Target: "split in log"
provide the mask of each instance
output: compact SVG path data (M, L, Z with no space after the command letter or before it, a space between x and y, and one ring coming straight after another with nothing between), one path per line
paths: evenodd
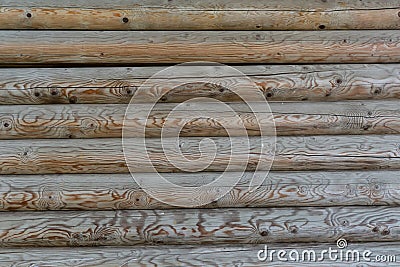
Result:
M88 3L79 1L80 5L60 2L42 1L18 1L17 3L9 1L3 1L0 11L0 29L45 29L106 30L312 30L353 29L400 29L399 15L400 5L397 1L333 1L270 1L266 2L253 0L244 2L220 0L216 1L179 1L157 2L149 0L145 1L119 2L112 6L102 1Z
M53 65L62 64L135 64L148 63L167 64L197 61L209 61L223 63L255 63L259 64L274 63L398 63L400 59L400 37L397 30L371 31L329 31L324 32L310 31L173 31L35 31L33 35L31 31L0 31L0 65L26 65L49 64Z
M253 191L248 188L253 173L229 173L234 181L240 180L236 185L225 183L220 187L234 187L228 194L216 201L205 206L205 208L221 208L311 206L367 205L386 206L400 206L400 185L397 181L400 176L400 171L345 171L275 172L270 172L260 187ZM174 207L157 200L145 192L134 180L130 174L65 174L61 175L1 175L0 180L0 210L5 211L64 210L103 210L126 209L169 209ZM200 186L214 181L221 173L206 172L208 173L164 173L163 177L175 184L187 187ZM133 174L134 177L150 177L155 174L140 174ZM157 185L153 185L152 190L158 190ZM178 197L167 192L172 198Z
M161 141L156 138L146 139L146 151L143 151L143 138L124 138L125 151L123 151L121 139L77 139L71 140L63 139L11 140L0 140L0 174L30 174L63 173L128 173L124 152L128 156L132 172L154 172L154 168L160 172L178 172L182 170L170 161L181 161L181 156L192 159L187 166L192 172L200 168L206 171L241 171L247 163L247 171L253 171L258 164L260 171L269 170L270 164L273 160L272 170L321 170L400 169L399 135L380 135L326 136L319 136L278 137L274 148L275 138L266 137L262 138L258 137L208 137L208 141L214 141L215 147L203 146L199 151L199 145L203 138L193 137L180 138L178 143L175 139L164 138L163 143L173 145L172 149L168 149L169 157L167 158L161 146ZM209 157L202 158L203 154L215 156L211 162ZM183 153L178 158L177 151ZM152 166L148 165L150 158ZM249 146L245 143L249 140Z
M287 242L335 242L338 238L343 238L350 242L400 241L400 235L398 230L400 226L400 207L374 207L350 206L348 207L315 207L311 209L306 207L288 208L255 208L233 209L191 209L158 210L80 211L48 211L39 216L37 212L8 212L3 214L0 223L0 246L108 246L150 244L162 244L175 245L237 243L241 244L254 243Z
M165 68L159 67L153 67L103 68L8 68L0 69L0 104L64 104L71 103L86 104L90 103L107 104L119 103L128 104L134 94L136 102L153 102L156 97L160 97L162 102L181 102L198 97L207 97L229 102L241 100L236 94L229 90L222 90L217 86L209 86L205 84L193 83L174 88L168 87L168 83L159 82L162 86L145 90L137 90L151 76ZM251 78L269 101L330 101L380 99L400 99L400 65L396 64L346 65L339 65L272 65L234 66L240 71ZM251 100L254 88L239 88L239 92ZM179 78L186 77L187 70L185 66L175 66L181 76L167 78ZM221 77L229 83L234 84L238 77ZM197 77L208 77L198 69ZM216 66L214 73L220 73L220 67Z

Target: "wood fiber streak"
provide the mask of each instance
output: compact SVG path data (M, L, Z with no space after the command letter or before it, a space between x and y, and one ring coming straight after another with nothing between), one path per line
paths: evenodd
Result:
M195 83L196 79L188 79L189 84L174 88L162 79L158 79L157 86L146 88L146 90L137 90L151 76L164 69L163 67L150 67L108 68L103 67L99 68L10 68L0 69L0 104L60 104L77 103L81 104L94 103L128 103L134 94L136 102L153 102L158 96L162 102L182 102L195 97L206 97L213 98L223 101L240 101L239 97L230 90L220 91L221 87ZM237 66L234 67L252 79L255 83L255 88L239 88L240 94L252 99L256 99L254 90L258 88L269 101L328 101L351 100L384 99L400 99L400 65L396 64L387 65L383 64L359 64L349 65L341 64L339 65L271 65ZM227 77L220 75L228 87L237 84L241 77ZM176 67L179 74L175 78L189 77L188 69L184 67ZM209 77L200 71L194 73L199 77ZM221 67L215 66L215 73L221 73Z
M207 208L252 207L325 206L373 205L378 206L400 206L400 183L396 182L400 175L400 171L341 171L333 172L311 171L309 172L270 172L260 187L253 191L249 189L249 183L254 173L229 173L232 181L240 180L236 185L225 182L221 187L234 187L229 193L215 202L203 207ZM65 174L61 175L1 175L0 180L0 210L6 211L31 210L101 210L124 209L169 209L174 207L157 200L145 192L134 180L130 174ZM209 172L210 173L188 173L162 174L165 178L174 183L183 186L199 186L211 182L222 174ZM135 178L145 177L151 178L153 174L134 173ZM166 193L174 202L179 196ZM160 189L160 195L164 192L154 184L153 189ZM204 195L205 199L209 193L205 189Z
M400 215L400 208L394 207L355 207L294 208L266 208L226 209L222 212L218 209L193 209L117 211L87 211L83 212L75 211L47 211L39 217L37 212L9 212L4 214L0 223L0 245L5 247L10 246L90 246L154 244L187 244L249 243L290 242L334 242L339 238L345 238L348 242L399 241Z
M221 111L221 106L211 102L202 102L178 105L174 104L161 103L153 107L147 104L132 104L128 111L126 105L112 104L104 105L14 105L0 106L0 139L70 138L84 138L121 137L124 126L124 137L142 137L142 129L146 128L146 137L161 137L161 130L176 130L180 136L229 136L239 136L245 134L245 130L249 136L257 136L261 134L260 127L264 128L271 127L275 124L277 134L282 136L293 135L353 134L395 134L400 133L400 109L397 101L353 101L355 102L313 103L270 103L271 113L264 103L252 103L252 109L261 111L253 112L246 104L238 103L225 104L233 111ZM194 119L187 120L187 113L196 114ZM270 130L263 134L276 134ZM175 136L172 132L163 136ZM146 110L152 110L149 117Z
M103 266L108 267L138 265L143 266L261 266L282 266L282 262L277 260L276 253L274 256L274 261L258 261L257 253L265 248L263 244L235 244L233 245L208 245L194 246L190 245L168 246L164 245L152 246L119 247L83 248L31 248L27 250L23 248L4 248L0 250L0 264L7 266L29 267L34 266L52 266L55 264L60 267L74 267L78 266L82 267ZM361 253L366 250L374 251L374 255L392 255L399 259L400 255L399 252L400 242L365 242L363 243L349 243L348 250L357 250ZM325 250L330 247L336 250L336 244L332 242L330 243L268 243L268 249L292 251L290 250L296 250L301 252L305 250L314 250L318 256ZM302 266L332 266L332 261L320 261L285 262L285 266L291 266L295 267ZM362 266L374 267L377 266L387 266L395 263L381 262L362 262ZM335 266L349 266L352 262L335 262Z
M91 64L136 64L149 63L168 64L195 61L209 61L223 63L292 63L398 63L400 59L400 38L397 30L345 31L328 31L324 32L312 31L204 31L90 31L36 31L33 36L30 31L0 31L0 65L24 65Z
M153 166L158 172L179 172L180 168L176 167L171 161L179 161L183 159L175 154L178 150L190 161L188 167L191 171L201 169L208 171L225 171L230 162L230 171L242 171L243 164L247 164L247 171L253 171L259 163L259 170L268 170L271 162L273 170L341 170L382 169L400 169L400 147L398 135L379 135L327 136L313 136L278 137L274 150L274 138L268 138L249 137L249 148L246 144L247 137L208 137L214 142L215 147L203 147L202 152L214 158L210 161L208 157L202 157L199 148L200 141L204 138L190 137L180 138L177 144L174 139L163 138L164 144L173 144L174 153L167 158L161 148L160 140L156 138L146 139L146 156L141 145L144 139L138 138L126 138L124 142L126 151L130 158L131 172L154 172ZM46 139L26 140L0 140L0 174L35 174L58 173L124 173L128 172L122 146L122 139L102 138L104 139L66 140L58 139L50 140ZM231 144L235 145L236 150L232 151ZM152 166L147 163L150 158ZM262 145L264 151L260 154Z

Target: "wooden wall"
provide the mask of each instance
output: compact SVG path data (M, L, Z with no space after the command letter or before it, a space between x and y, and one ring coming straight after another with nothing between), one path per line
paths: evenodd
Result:
M256 256L266 243L272 249L313 249L320 251L336 246L337 239L346 238L350 249L370 250L376 255L395 255L400 260L400 156L400 2L391 0L263 1L216 0L194 1L120 0L115 3L95 0L64 2L43 0L29 1L0 0L0 211L0 266L266 266ZM154 88L139 89L148 78L167 66L188 61L212 61L233 65L251 78L270 104L271 110L263 115L274 118L276 129L276 152L268 178L256 191L249 190L248 183L260 160L271 160L270 154L260 154L259 132L254 118L233 92L204 84L185 85L171 92L167 82L156 92L164 95L150 114L151 124L145 124L148 106L155 93ZM242 180L224 197L205 206L190 209L178 208L155 199L133 181L126 164L121 141L125 110L133 96L140 107L124 129L132 145L142 141L141 128L146 127L147 144L157 170L176 183L188 186L209 182L223 172L230 161L233 167L228 175L233 179L242 176ZM234 132L239 143L249 140L251 149L245 153L230 154L227 135L223 127L208 120L199 120L187 126L178 120L164 120L175 105L194 97L210 97L227 103L241 119L250 137L242 136L234 121L207 102L194 103L198 109L211 112ZM162 128L174 129L182 126L180 148L186 156L196 156L199 140L209 136L219 148L214 162L201 172L183 172L165 158L158 138ZM138 157L131 171L151 178L155 173L143 166ZM334 266L331 261L297 263L292 266ZM239 167L248 156L250 163L243 176ZM365 266L387 266L381 262L364 262ZM184 74L186 68L180 67L177 77ZM241 77L231 76L228 81L236 82ZM242 88L250 97L255 92ZM168 191L165 196L179 197ZM271 262L272 267L283 262Z

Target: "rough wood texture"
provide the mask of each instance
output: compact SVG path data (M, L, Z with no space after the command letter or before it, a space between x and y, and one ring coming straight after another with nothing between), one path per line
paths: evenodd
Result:
M309 172L271 172L261 186L253 191L249 190L249 182L252 177L252 173L230 173L232 180L242 177L237 185L226 195L220 199L204 207L207 208L251 207L323 206L356 205L383 205L400 206L400 183L396 181L400 176L400 171L353 171L331 172L311 171ZM6 211L29 210L92 210L130 209L168 209L173 207L155 199L136 184L130 174L65 174L63 175L1 175L0 180L0 210ZM182 186L199 186L211 182L218 177L221 173L188 173L162 174L166 179ZM134 174L138 177L151 174ZM222 186L232 187L230 183ZM157 184L152 187L157 189Z
M259 64L272 63L398 63L400 59L400 38L396 30L383 31L374 30L370 31L329 31L324 32L310 31L206 31L201 32L189 31L100 31L35 31L35 35L28 31L0 31L0 65L71 64L128 64L151 63L177 63L195 61L210 61L224 63L255 63Z
M326 9L328 10L343 9L364 9L389 8L396 9L400 4L394 0L388 0L383 2L374 0L355 1L349 0L333 0L329 1L299 0L295 2L284 0L269 0L268 2L262 1L251 0L244 2L240 0L205 0L201 1L183 0L166 1L152 0L120 0L114 3L103 0L77 0L66 3L57 1L41 0L19 0L17 5L28 7L44 7L42 6L55 7L92 8L134 8L143 5L152 8L169 8L187 10L194 9L204 9L207 7L217 10L277 10L275 9L294 10L299 9L307 11ZM2 7L12 7L16 5L15 1L11 0L2 0Z
M397 1L361 1L357 3L350 1L331 1L327 2L317 1L270 1L266 3L262 1L246 1L245 4L238 1L202 1L198 3L194 1L178 1L163 2L143 1L120 2L111 7L102 1L98 3L81 3L81 5L60 2L42 1L28 2L24 1L16 3L5 1L0 10L0 29L73 29L104 30L283 30L346 29L400 29L400 22L398 14L400 5Z
M56 173L124 173L128 171L120 139L104 139L66 140L57 139L51 140L46 139L28 140L4 140L0 141L0 174L33 174ZM399 135L369 136L353 135L355 136L333 136L281 137L277 138L275 153L272 169L277 170L370 169L400 169L400 158ZM272 160L273 138L266 138L250 137L250 146L248 150L243 137L234 137L230 139L238 145L232 152L229 138L223 137L208 137L215 142L216 153L215 158L205 170L210 171L224 171L230 161L230 171L242 171L243 163L249 163L247 168L250 172L260 163L260 170L268 169L269 164ZM197 169L209 162L208 158L200 158L199 142L204 138L190 137L180 138L179 143L165 138L164 142L172 141L177 151L181 151L183 155L192 159L199 157L197 161L192 161L188 168ZM161 172L175 172L180 170L168 160L162 151L159 139L153 138L146 141L148 155L156 169ZM139 145L144 141L140 138L126 138L125 143L128 155L132 156L132 172L151 172L155 170L148 165L143 151ZM209 154L214 152L213 148L207 146L202 148L203 153ZM261 154L261 140L265 151Z
M161 102L181 102L196 97L209 97L224 101L239 101L238 96L228 90L221 91L219 87L193 83L187 86L181 86L168 92L171 88L167 84L141 91L137 91L147 78L164 69L163 67L152 67L106 68L101 68L8 68L0 69L0 104L13 104L88 103L128 103L134 93L136 102L146 102L153 101L155 96L163 96ZM341 65L273 65L235 66L235 68L247 75L253 80L269 101L327 101L350 100L383 99L400 99L400 64ZM251 99L253 92L250 88L244 88L239 91ZM174 67L180 69L178 78L185 77L188 70L184 67ZM224 77L233 84L237 78L233 77ZM220 73L220 67L215 66L215 73ZM204 77L204 73L198 72L198 77Z
M260 250L264 249L264 245L258 244L228 245L209 245L193 246L189 245L173 246L160 245L156 246L114 247L90 248L29 248L29 250L21 248L4 248L0 250L0 264L6 266L33 267L31 266L84 267L100 266L109 267L122 266L126 267L133 266L247 266L291 266L295 267L302 266L348 266L353 263L362 266L395 266L400 257L400 242L367 242L365 243L350 243L347 248L342 250L345 253L349 250L357 250L360 254L361 262L352 261L353 257L349 256L350 261L328 260L327 254L324 261L303 260L303 262L279 261L275 252L272 262L271 260L262 261L258 260L257 255ZM340 251L334 242L317 244L313 243L268 243L268 249L278 251L282 249L286 251L297 250L300 254L306 250L313 250L319 258L321 253L329 248ZM371 250L370 262L364 261L361 254L366 250ZM387 256L386 260L382 260L381 254ZM346 253L342 258L346 259ZM17 261L18 265L12 265Z
M400 241L399 229L400 225L400 208L394 207L328 207L320 208L316 207L312 209L306 208L264 208L226 209L222 212L218 209L195 209L116 211L87 211L83 212L75 211L47 211L39 217L37 212L8 212L3 215L0 224L0 246L75 246L158 244L170 244L241 243L294 242L334 242L339 238L344 238L350 242L383 241Z
M400 109L397 101L353 101L351 102L319 103L269 103L272 113L263 108L267 103L254 103L251 107L260 112L253 112L246 104L238 103L227 104L233 111L223 111L220 105L210 102L203 102L183 104L169 116L177 105L162 103L153 107L145 104L136 104L127 111L127 105L36 105L32 106L20 105L0 106L0 139L67 138L81 138L122 137L122 129L124 125L124 137L142 137L142 129L146 128L146 137L159 137L162 130L177 132L182 136L228 136L227 128L231 136L242 136L245 128L249 136L260 136L260 126L265 129L275 123L277 135L312 135L335 134L395 134L400 133ZM190 122L185 120L188 113L197 114ZM147 110L153 110L148 117ZM164 136L172 135L168 133Z

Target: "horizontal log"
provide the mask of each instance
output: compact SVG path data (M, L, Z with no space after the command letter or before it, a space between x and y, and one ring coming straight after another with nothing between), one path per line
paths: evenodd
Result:
M336 29L400 29L398 14L400 7L397 1L370 1L366 4L355 4L349 1L331 1L325 4L318 1L310 1L313 5L305 1L296 2L286 1L272 1L268 4L256 1L248 1L244 4L237 1L230 2L218 0L220 1L203 1L199 4L194 1L176 1L165 3L156 3L152 1L135 1L127 3L120 3L115 6L102 5L102 3L81 3L81 6L62 3L37 2L33 3L23 2L2 4L0 11L0 29L44 29L107 30L293 30Z
M96 68L0 68L0 104L13 104L90 103L129 103L133 94L136 102L153 102L156 96L160 98L162 102L182 102L195 97L207 97L230 102L240 100L236 94L229 90L220 91L219 87L196 83L173 88L160 77L157 88L149 88L145 90L136 90L140 87L145 88L144 81L165 68L161 67L133 67L125 68L117 67L111 68L102 67ZM237 88L241 95L245 95L250 99L256 100L253 92L257 86L269 101L327 101L350 100L383 99L400 99L400 64L375 64L361 65L357 64L347 65L270 65L236 66L234 67L255 81L255 88ZM177 73L176 78L181 79L190 75L187 67L175 66ZM233 85L239 77L227 77L221 74L215 77L220 77ZM196 73L200 78L211 76L198 69ZM215 66L215 73L221 73L221 67ZM188 82L195 81L197 79L188 79Z
M29 1L31 0L20 0L17 5L28 7L51 7L94 8L98 9L103 8L115 8L124 9L128 8L133 9L140 6L145 6L151 8L167 8L184 10L199 9L203 9L207 7L217 10L274 10L278 9L293 10L300 9L305 11L309 11L325 9L331 11L339 9L342 10L385 8L390 8L394 9L398 7L399 3L394 0L388 0L384 2L375 0L363 1L358 2L349 0L332 0L327 2L311 0L299 0L295 2L284 0L271 0L267 3L263 1L251 0L244 2L240 0L204 0L200 2L191 0L176 0L168 2L161 2L157 0L120 0L115 3L111 3L105 0L77 0L66 3L57 1L41 0ZM12 0L2 0L2 7L11 7L16 6L16 2Z
M160 172L177 172L182 170L197 171L201 170L212 171L242 171L247 162L247 171L253 171L259 163L259 170L268 170L271 162L273 170L322 170L331 169L335 170L358 169L399 169L400 164L399 135L355 135L351 136L329 136L277 137L275 150L274 146L275 138L243 137L209 137L207 141L202 138L192 137L181 138L177 143L175 139L163 138L163 144L173 145L172 149L168 149L168 159L161 147L160 139L154 138L146 139L146 156L143 150L143 138L128 138L124 139L125 152L128 156L132 172L154 172L153 167L149 165L149 159L156 170ZM121 139L85 139L65 140L61 139L11 140L0 140L0 174L35 174L58 173L124 173L128 172ZM174 165L183 161L182 156L189 160L188 165L178 167ZM201 145L201 152L199 146L202 140L208 142L213 141L215 145ZM179 150L183 156L176 155ZM245 144L249 139L249 147Z
M164 245L152 246L119 247L83 248L29 248L29 250L22 248L4 248L0 250L0 264L9 266L18 261L18 266L51 266L55 264L60 267L67 266L75 266L78 262L81 267L101 266L108 267L133 265L154 266L244 266L282 266L283 262L285 266L349 266L349 264L362 264L362 266L386 266L397 263L400 256L399 252L400 242L376 242L350 243L347 248L339 249L336 243L267 243L268 252L275 251L271 259L267 254L267 259L258 259L259 250L265 250L265 246L260 244L212 245L190 245L168 246ZM297 251L301 260L293 261L278 260L277 253L280 249L286 251L284 258L288 258L289 252L293 250ZM321 257L324 251L330 248L338 252L331 255L333 259L337 256L336 260L329 259L329 255L325 252L325 257ZM316 258L309 260L307 252L303 257L303 251L315 251ZM363 258L364 251L371 251L371 255ZM342 260L339 259L339 250L343 252ZM296 255L292 254L293 258L296 259ZM352 255L353 250L356 254Z
M194 61L210 61L224 63L350 63L398 63L400 59L400 38L396 30L381 31L377 30L369 31L329 31L324 32L312 31L205 31L98 31L35 31L35 35L28 31L0 31L0 65L73 64L103 64L179 63Z
M3 215L0 224L0 246L12 246L90 246L154 244L199 244L240 243L299 242L334 242L341 237L351 242L392 241L400 241L399 229L400 225L400 208L394 207L352 207L298 208L226 209L222 212L218 209L139 210L135 211L120 210L116 211L48 211L39 216L37 212L8 212Z
M284 136L293 135L352 134L395 134L400 133L400 111L398 101L356 101L358 102L308 103L298 102L270 103L270 108L264 103L252 103L253 112L247 104L240 103L218 104L214 102L201 102L186 104L161 103L153 107L148 104L134 104L127 109L127 105L38 105L30 106L22 105L18 106L12 105L0 106L0 139L65 138L79 138L122 137L123 127L125 137L140 137L145 127L147 137L161 137L161 130L168 131L163 136L174 136L175 132L181 136L229 136L238 136L246 134L258 137L261 133L260 128L276 127L276 134ZM275 134L275 131L264 131L263 134ZM192 114L193 118L187 121L188 113ZM151 110L150 116L146 113ZM228 107L233 110L228 111Z
M400 171L339 171L335 172L311 171L309 172L270 172L260 187L254 190L249 190L249 184L253 173L229 173L233 181L240 180L236 185L225 183L219 187L234 187L228 194L204 207L208 208L247 207L268 207L357 205L400 206L400 183L396 181L400 176ZM148 194L135 182L130 174L65 174L61 175L1 175L0 180L0 210L4 211L65 210L103 210L126 209L169 209L174 207L160 201ZM162 175L171 182L184 186L200 186L211 182L222 174L209 172L207 173L166 173ZM135 174L135 177L151 177L155 174ZM153 184L152 190L162 189ZM171 196L174 202L179 196Z

